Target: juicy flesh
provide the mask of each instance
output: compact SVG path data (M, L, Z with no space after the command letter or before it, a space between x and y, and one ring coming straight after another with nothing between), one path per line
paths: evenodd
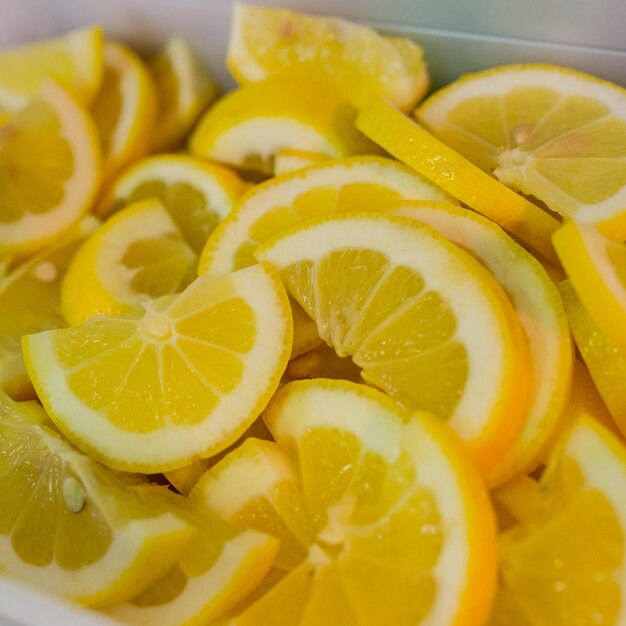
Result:
M439 294L425 289L423 278L414 270L405 266L391 268L386 255L368 249L344 249L327 254L314 265L312 261L299 262L284 269L281 275L290 292L297 295L298 302L317 323L321 338L334 348L339 356L352 356L354 363L361 368L364 378L411 407L431 411L445 418L451 415L461 396L468 376L468 360L465 348L455 337L456 317Z
M221 396L236 388L243 375L243 358L255 342L256 323L254 312L244 299L233 294L226 294L221 298L212 298L210 293L187 292L172 306L157 301L147 306L141 319L118 320L94 318L83 326L66 329L57 336L55 347L57 358L67 370L68 382L74 394L92 409L106 413L109 420L121 429L133 432L149 432L170 424L193 424L202 421L218 403ZM147 421L146 413L159 417ZM197 301L200 296L207 299L203 302Z
M62 136L59 120L49 106L41 100L34 100L14 116L11 121L0 129L0 222L7 223L19 222L28 213L45 213L58 205L64 197L64 185L71 177L74 167L74 159L71 147Z

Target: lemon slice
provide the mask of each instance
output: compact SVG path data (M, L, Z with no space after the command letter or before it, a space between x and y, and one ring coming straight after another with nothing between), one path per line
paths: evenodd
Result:
M296 172L271 179L252 188L242 196L232 212L215 230L203 250L199 266L199 273L223 274L255 263L254 250L283 231L307 221L340 213L386 210L400 201L412 199L454 201L452 197L406 166L390 159L374 156L359 156L326 161Z
M598 328L581 302L569 281L564 281L558 285L569 320L570 327L578 349L586 365L595 386L600 394L614 421L625 436L626 434L626 398L622 392L622 381L626 379L626 359L616 347ZM590 409L585 405L589 413L595 416L598 412ZM582 386L577 384L575 389Z
M436 93L420 106L416 114L437 136L511 188L536 197L552 210L586 223L606 223L617 213L623 213L626 200L626 90L588 75L561 67L546 65L512 65L466 76Z
M104 75L101 88L92 104L91 109L100 135L104 159L104 178L107 182L124 167L141 157L148 151L153 130L156 112L156 98L154 88L148 70L142 61L130 48L119 43L107 42L104 49Z
M284 149L277 151L274 160L274 176L278 176L296 171L305 167L319 163L320 161L324 161L327 157L323 154L292 149Z
M247 596L264 578L275 559L279 543L276 538L256 531L234 526L210 514L204 508L190 509L188 517L198 525L199 531L185 546L177 563L160 579L150 587L124 604L107 610L108 614L127 623L143 626L180 626L192 624L207 624L220 617Z
M500 586L491 622L491 626L530 625L570 626L576 623L587 624L598 623L615 626L623 623L626 616L626 556L624 548L626 535L626 453L622 444L600 425L591 419L583 418L576 422L553 452L549 466L541 480L537 505L530 515L503 536L501 542Z
M83 325L26 336L22 343L26 365L40 399L57 426L80 447L108 465L120 469L153 473L179 468L216 453L235 441L259 414L278 385L291 348L292 326L286 294L277 276L265 266L258 265L222 278L199 277L181 294L144 302L131 318L94 318Z
M34 420L0 391L0 463L3 480L0 513L0 563L4 572L85 605L102 606L124 601L140 592L157 580L175 563L185 544L193 533L193 526L176 514L159 492L146 493L136 484L107 470L69 445L50 429Z
M245 183L231 170L187 156L177 155L162 155L146 158L130 167L114 181L102 198L96 211L99 216L107 216L132 202L154 198L159 198L191 247L199 254L212 230L231 210L235 201L245 190Z
M34 252L48 244L79 219L90 207L100 181L100 158L96 131L90 118L74 98L57 84L47 83L38 96L0 128L0 255L9 253L23 255Z
M357 110L346 102L328 82L312 77L275 76L255 83L246 84L221 98L201 119L190 139L190 150L195 156L221 162L243 169L269 175L273 174L273 158L278 151L286 148L318 153L331 157L338 157L376 152L378 148L353 126Z
M365 386L343 381L318 380L291 382L276 395L263 415L278 443L250 440L202 477L193 494L227 517L254 528L260 527L282 539L281 550L274 567L283 567L282 578L255 602L227 622L234 626L266 624L295 626L317 624L351 626L359 624L448 625L460 620L469 625L482 625L492 596L495 564L493 518L481 480L444 425L428 414L408 415L383 394Z
M562 265L577 295L600 331L617 347L622 356L626 358L626 246L620 243L613 243L601 235L594 227L587 225L578 225L573 220L562 227L553 237L554 245Z
M31 98L39 92L45 82L52 79L68 88L84 103L88 103L99 89L103 74L103 54L104 42L102 30L98 27L90 27L69 32L62 37L46 40L7 50L0 52L0 108L17 111L27 104Z
M257 81L277 73L293 70L309 75L322 74L331 78L336 86L357 106L362 106L370 95L378 95L386 98L407 112L422 98L429 86L429 77L421 47L408 39L383 37L371 28L339 19L312 16L281 9L254 6L242 3L235 3L227 56L227 66L239 82Z
M156 91L159 106L158 116L151 142L151 150L157 152L178 148L202 112L217 97L217 86L187 42L180 38L171 38L164 47L149 63L149 69Z
M66 268L76 249L87 235L94 231L98 224L96 218L86 217L53 245L45 250L14 266L4 268L0 273L0 387L15 399L35 395L24 365L20 344L22 335L65 326L65 321L60 310L60 286Z
M475 259L425 225L409 219L379 213L343 215L312 222L281 235L258 250L256 257L275 266L291 295L317 323L319 334L341 356L351 356L367 381L379 387L410 408L428 410L446 420L465 441L482 472L488 473L514 441L526 408L529 373L526 348L520 325L511 304L497 282Z
M196 276L197 258L159 200L146 200L133 204L118 212L84 242L73 257L63 281L61 296L61 306L64 317L70 325L80 324L92 317L100 315L109 316L132 314L140 303L148 299L181 292Z
M357 127L368 136L391 154L407 164L473 209L494 221L522 242L543 255L548 261L557 262L550 238L559 226L559 222L537 206L499 183L451 148L446 145L384 101L372 101L361 112L357 120Z
M475 256L493 275L503 287L513 304L529 345L531 379L528 405L523 424L513 443L490 471L487 478L490 485L503 484L521 472L529 473L534 470L552 442L569 397L572 374L572 347L567 319L558 290L540 263L507 235L494 223L473 212L441 203L414 203L407 203L392 213L421 221L431 226L443 235Z
M372 156L361 156L327 161L292 174L279 177L258 185L243 195L229 216L216 228L203 250L199 265L199 273L222 274L256 263L252 253L260 245L287 228L305 221L342 212L381 210L399 200L414 198L437 199L452 199L447 194L405 166L389 159ZM292 356L298 356L319 345L320 341L316 326L298 305L292 301L294 321L294 337Z

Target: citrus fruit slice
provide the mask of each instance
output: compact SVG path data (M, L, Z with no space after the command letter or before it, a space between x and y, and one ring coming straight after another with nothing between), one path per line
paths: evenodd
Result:
M371 102L362 110L357 119L357 127L370 138L394 156L407 164L473 209L494 221L522 242L543 255L549 261L556 261L550 238L559 226L559 222L542 209L497 181L445 144L386 102L376 100Z
M258 258L275 266L290 293L317 323L319 334L341 356L350 356L362 370L362 377L413 409L429 410L447 421L465 441L482 472L488 473L512 443L525 412L529 377L526 345L512 306L496 280L469 254L440 236L430 227L410 219L379 213L341 215L313 222L283 234L256 251Z
M262 7L239 3L234 8L226 63L238 82L258 81L274 74L292 70L310 75L320 74L330 77L335 85L357 106L362 106L372 94L384 97L406 111L410 110L424 96L429 84L429 76L421 47L408 39L383 37L371 28L340 19L312 16L281 9Z
M15 399L35 395L23 361L20 342L23 335L65 326L65 322L60 309L60 292L61 282L67 266L75 251L83 239L97 227L98 221L91 217L85 217L77 226L72 228L50 247L20 263L0 270L0 387Z
M256 186L241 197L230 215L214 231L203 250L199 265L199 273L223 274L255 263L253 252L260 245L291 226L316 218L344 212L382 210L396 201L410 198L441 199L452 199L440 189L403 165L384 157L362 156L327 161L292 174L278 177ZM298 305L292 302L294 322L294 339L291 356L298 356L319 345L320 341L316 326Z
M99 184L101 162L96 131L93 122L73 96L56 84L47 83L37 97L13 116L0 129L0 255L9 254L24 255L41 249L74 223L89 210Z
M184 239L160 201L152 199L138 202L120 211L108 220L82 244L72 259L63 281L61 295L61 308L66 321L71 325L79 324L95 316L111 316L132 314L143 300L181 292L196 276L197 257Z
M316 164L328 158L323 154L292 149L278 150L274 158L274 176L278 176L296 171L305 167Z
M410 217L430 225L443 235L469 252L487 268L503 287L515 309L529 346L531 380L528 405L522 426L510 448L505 452L487 476L490 485L503 484L521 472L528 473L534 470L551 444L569 397L572 374L572 347L567 319L558 290L540 263L529 253L516 243L496 224L471 211L441 203L407 202L402 208L393 210L394 214Z
M626 379L626 359L616 347L598 328L581 302L569 281L564 281L559 284L559 288L567 314L571 330L579 352L587 367L594 384L606 405L614 421L625 436L626 434L626 398L622 392L622 381ZM590 411L594 416L595 412Z
M69 89L84 103L88 103L99 89L103 74L103 54L104 42L102 30L98 26L72 31L58 38L45 40L0 52L0 108L12 111L17 111L27 104L40 90L48 80L54 80Z
M532 64L505 66L465 76L433 95L418 108L417 117L441 139L512 189L538 198L552 210L583 222L605 222L624 210L626 201L626 90L608 82L558 66Z
M202 112L217 97L217 86L191 48L185 40L180 38L171 38L164 47L149 63L149 69L156 91L158 103L158 115L150 145L153 151L163 151L178 148Z
M218 274L226 273L255 263L254 250L283 231L307 221L340 213L386 210L400 201L412 199L454 201L448 194L404 165L388 158L373 156L356 156L322 162L300 171L274 178L255 186L242 196L232 212L214 231L202 253L198 272Z
M96 211L98 215L106 217L123 207L136 201L154 198L159 198L191 247L199 254L212 230L231 210L235 201L245 190L245 183L231 170L187 156L177 155L162 155L146 158L136 163L119 176L105 192Z
M278 277L268 268L258 265L224 277L199 277L181 294L144 302L129 318L93 318L83 325L26 336L22 343L26 365L40 399L55 423L71 440L99 460L115 468L150 473L169 471L216 453L235 441L260 413L278 385L291 348L292 326L287 297Z
M319 153L331 157L338 157L375 152L379 149L354 127L357 110L346 102L328 82L311 77L274 76L261 81L247 84L236 89L223 97L204 115L191 136L189 147L195 156L225 163L243 169L269 175L273 174L273 158L279 150L287 148Z
M602 236L593 226L576 224L573 220L558 229L553 238L554 246L571 285L600 331L617 347L622 356L626 358L626 245L619 243L615 243Z
M73 448L56 433L34 420L0 391L0 469L3 479L0 513L0 561L3 572L86 605L103 606L124 601L142 591L161 576L174 564L195 529L187 521L178 516L158 492L145 493L128 478L116 475Z
M446 426L428 414L409 415L381 392L358 384L320 379L292 382L279 391L263 415L277 443L250 440L206 474L192 493L226 516L252 528L260 526L281 539L283 577L260 598L227 622L235 626L252 624L354 626L358 624L439 625L483 623L493 593L495 562L495 535L493 517L482 481ZM295 546L290 555L285 548Z
M153 85L147 68L138 56L130 49L121 43L107 42L104 49L104 74L101 88L92 104L91 109L100 135L104 161L104 180L108 181L123 168L148 152L156 114L156 98Z
M220 617L247 596L265 576L276 556L279 543L277 539L257 531L234 526L201 509L191 509L188 518L198 525L199 530L184 548L177 563L158 581L126 603L109 609L108 614L127 623L143 626L180 626L192 624L207 624Z
M547 470L541 478L537 504L532 514L507 532L501 539L500 585L492 618L489 623L494 626L517 624L528 626L547 624L554 626L599 623L614 626L624 623L626 608L623 599L626 589L626 502L623 495L626 491L626 450L610 433L594 420L582 418L573 425L554 450Z

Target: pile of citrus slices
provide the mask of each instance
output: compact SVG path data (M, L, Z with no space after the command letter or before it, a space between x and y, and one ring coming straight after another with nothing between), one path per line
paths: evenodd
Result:
M344 21L240 4L235 8L226 62L240 86L221 97L196 52L176 37L147 61L94 26L0 54L0 571L93 611L93 622L173 626L625 626L626 614L626 89L572 70L548 65L506 66L466 76L427 97L429 75L420 45Z

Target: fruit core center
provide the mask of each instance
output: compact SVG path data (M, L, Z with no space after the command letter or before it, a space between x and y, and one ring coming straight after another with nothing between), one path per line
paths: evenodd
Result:
M172 325L171 321L165 313L151 310L147 310L140 324L140 331L143 336L147 338L162 341L166 341L172 337L173 333Z

